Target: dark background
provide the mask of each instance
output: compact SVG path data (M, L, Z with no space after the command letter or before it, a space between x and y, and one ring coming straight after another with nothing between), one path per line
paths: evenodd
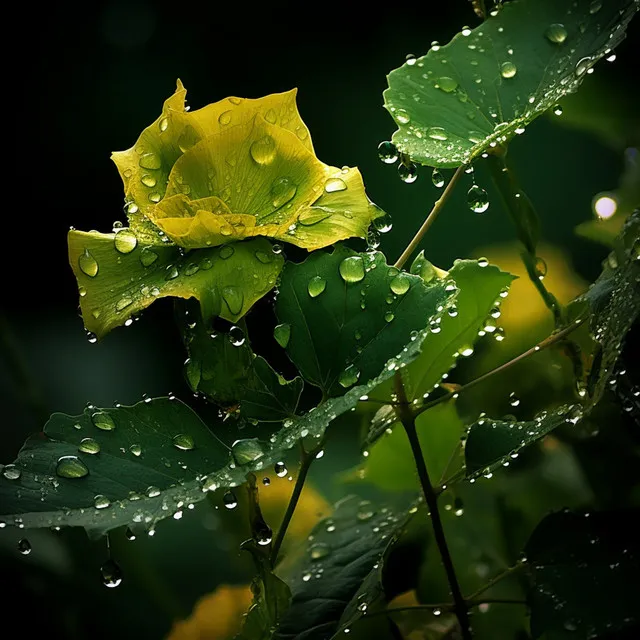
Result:
M184 82L192 110L231 95L253 98L298 87L298 107L313 136L317 156L327 164L360 166L370 198L393 216L395 229L383 239L382 249L395 260L438 195L425 168L414 185L400 182L395 169L379 162L375 147L395 130L381 103L387 72L403 63L406 53L425 54L431 40L447 41L464 24L476 25L476 19L465 0L438 3L369 5L358 11L345 3L284 5L267 1L256 6L238 2L129 2L61 3L18 7L18 17L3 27L19 44L5 47L6 125L12 141L5 154L4 244L0 376L3 415L0 461L11 462L27 434L41 429L44 417L54 410L79 414L88 400L99 406L138 401L143 393L162 396L171 390L189 401L181 370L184 354L173 321L170 301L159 301L130 328L116 330L96 346L87 342L77 310L77 288L66 258L67 228L110 230L114 220L124 220L122 186L109 152L131 147L141 130L156 118L179 77ZM158 538L135 547L146 577L111 591L101 587L97 569L106 555L104 543L88 543L81 533L58 535L40 532L30 537L35 551L26 559L15 551L15 536L3 531L0 540L3 580L14 580L13 596L32 613L19 624L23 632L45 628L61 637L161 637L174 617L189 611L196 597L234 575L220 564L220 542L209 529L170 522L161 528ZM623 149L637 137L637 28L617 50L617 62L599 64L574 109L602 116L595 132L564 126L561 118L541 118L513 143L509 156L542 217L544 239L564 247L576 271L589 281L595 278L606 249L574 235L574 226L590 218L593 195L616 188L623 164ZM445 268L457 257L469 256L477 246L513 239L513 230L494 197L488 213L478 217L467 209L461 188L439 219L424 245L430 260ZM485 172L479 166L478 181L490 190ZM334 467L323 473L327 477L342 467L337 453ZM338 496L328 481L324 487L331 498ZM156 584L150 595L143 585Z

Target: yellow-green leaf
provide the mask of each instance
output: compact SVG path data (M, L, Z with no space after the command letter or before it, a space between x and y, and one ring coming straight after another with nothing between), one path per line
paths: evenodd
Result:
M142 244L130 229L126 228L115 234L73 231L69 233L69 260L77 279L80 292L80 305L86 329L100 338L116 326L127 324L134 316L159 297L198 298L205 317L216 315L233 322L242 317L252 305L273 287L284 263L282 256L273 252L269 242L261 238L204 250L184 253L174 246Z

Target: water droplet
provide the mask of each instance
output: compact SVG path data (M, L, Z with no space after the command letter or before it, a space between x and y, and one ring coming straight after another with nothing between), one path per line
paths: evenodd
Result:
M100 445L95 439L87 437L82 439L78 447L78 451L89 454L96 454L100 452Z
M32 549L30 542L25 538L23 538L18 541L17 547L19 552L23 555L27 555L31 553Z
M148 486L146 490L146 496L150 498L154 498L160 496L161 492L159 488L154 486Z
M351 256L342 260L339 266L339 272L343 280L348 283L355 283L361 281L365 275L364 263L361 256Z
M448 138L446 131L441 127L430 127L427 132L427 135L432 139L442 141L446 141Z
M488 209L489 205L488 195L486 191L477 185L474 184L469 190L467 194L467 201L471 210L477 213L483 213Z
M512 407L516 407L520 405L520 400L513 391L509 397L509 403Z
M132 304L133 300L131 298L127 297L121 297L116 304L116 311L119 311L118 312L123 310L127 307Z
M391 164L395 163L398 159L398 151L396 147L392 142L388 141L382 141L378 146L378 156L381 161L387 164Z
M376 231L383 234L388 233L393 227L391 215L385 212L384 214L375 218L372 223L373 226Z
M142 449L141 445L137 444L132 444L129 448L130 453L135 456L138 457L142 454Z
M185 451L194 449L194 441L192 436L188 434L177 434L173 439L173 444L175 448Z
M339 178L334 178L336 177L328 179L325 183L325 191L328 193L343 191L347 189L347 185L343 179Z
M256 532L255 537L257 543L261 546L266 546L270 544L272 540L272 530L268 526L262 528Z
M391 280L389 285L392 292L398 295L403 295L409 290L411 283L410 279L408 275L404 273L400 273Z
M145 174L140 179L142 184L147 187L152 188L156 186L157 182L156 178L153 176L149 174Z
M560 23L554 23L547 28L545 32L545 37L552 43L556 44L560 44L564 43L567 37L567 31L564 25Z
M309 550L310 559L315 562L324 558L328 556L331 550L329 546L325 543L320 542L312 545Z
M274 466L274 470L275 474L279 477L283 477L287 475L288 471L286 466L284 462L276 462Z
M263 264L270 264L273 260L273 255L260 250L257 250L254 255L259 262Z
M270 135L266 135L251 144L250 153L253 160L260 165L268 165L276 158L276 145L274 140Z
M366 521L370 519L375 515L375 511L373 505L370 501L364 501L360 502L357 512L357 519L361 521Z
M99 429L106 431L113 431L116 427L115 423L112 417L107 413L103 411L98 411L93 413L91 417L93 424Z
M235 494L231 491L227 491L223 497L223 503L226 508L230 510L235 509L238 503Z
M513 62L507 61L502 63L500 67L500 72L502 77L506 79L513 78L517 73L517 67Z
M224 126L228 125L231 121L232 117L232 110L228 110L221 113L218 118L218 121L220 125Z
M136 539L136 535L133 532L128 526L125 531L125 536L128 541L133 541Z
M83 253L79 256L78 261L78 265L81 271L86 275L93 278L98 274L99 267L97 262L88 249L85 249Z
M174 265L168 265L167 270L167 272L165 276L165 281L169 281L174 279L178 277L179 276L179 272L176 266Z
M97 509L104 509L110 507L111 502L105 495L99 494L94 497L94 507Z
M86 476L89 474L89 470L85 464L75 456L62 456L57 460L56 472L58 476L71 479L74 478L81 478Z
M237 465L242 465L253 462L264 456L264 448L260 441L256 438L236 440L232 446L232 453L234 460Z
M411 66L415 65L417 60L415 55L413 54L407 54L405 60L407 65Z
M318 275L313 277L309 280L307 289L310 297L314 298L318 296L324 292L326 287L326 280Z
M231 286L225 286L222 290L222 297L232 315L239 315L243 309L244 301L244 294L241 288L229 285Z
M169 125L169 119L168 117L164 117L160 119L159 124L159 128L161 132L162 132L166 131Z
M591 15L592 14L599 12L602 7L602 0L593 0L590 5L589 11Z
M352 364L342 371L339 377L339 382L342 387L347 388L351 387L357 382L360 375L360 371Z
M393 115L398 123L403 124L408 124L411 119L410 115L403 109L397 109Z
M123 254L127 254L133 251L137 245L137 238L134 232L130 228L125 228L115 234L114 244L117 251Z
M18 480L21 476L21 469L14 464L8 464L3 467L2 473L5 479L10 480Z
M320 209L308 208L301 213L298 218L298 222L304 226L312 226L329 218L332 214L331 212Z
M297 191L297 187L291 179L287 177L282 177L277 179L273 182L271 187L272 205L276 208L280 208L294 198Z
M238 347L243 345L245 341L245 336L243 331L240 327L233 325L229 330L228 334L228 338L232 345Z
M450 77L444 76L436 79L435 87L447 93L453 92L458 86L458 82L454 79Z
M114 588L120 585L122 581L122 572L118 564L110 558L102 566L100 570L103 584L109 588Z
M409 184L414 183L418 176L417 169L415 163L408 161L410 162L403 162L398 165L398 173L402 181Z
M563 109L561 105L558 104L553 107L553 113L557 116L561 116L563 112Z
M473 355L474 351L473 347L469 346L465 346L467 347L462 347L459 352L461 356L465 357L469 357Z
M546 261L541 257L537 257L535 261L535 271L537 276L539 280L543 280L547 273L547 269L548 269Z
M291 333L291 327L289 323L283 323L278 325L274 329L274 338L282 348L286 348L289 342Z
M477 261L479 267L484 268L488 266L489 264L489 262L487 258L485 257L479 257Z
M140 262L144 267L148 267L154 263L158 259L158 254L149 247L143 247L140 253Z
M148 153L142 155L139 160L139 166L143 168L153 170L157 170L161 168L162 162L160 156L155 153Z
M592 59L589 57L584 57L577 62L575 69L575 73L578 78L585 74L590 67L592 63Z
M440 188L444 186L445 180L443 174L435 167L432 173L432 182L436 188Z
M395 317L393 312L386 312L384 316L385 321L388 323L394 320Z
M269 486L271 483L271 482L270 478L265 476L262 480L262 484L265 486Z

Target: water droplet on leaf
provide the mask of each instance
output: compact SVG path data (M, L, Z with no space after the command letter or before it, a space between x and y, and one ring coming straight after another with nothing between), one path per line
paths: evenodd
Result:
M78 447L78 450L84 453L91 454L96 454L100 452L100 445L95 439L87 437L82 439Z
M328 193L343 191L347 189L346 183L340 178L331 178L326 181L325 186L325 191Z
M188 434L177 434L173 439L173 444L175 448L185 451L194 449L194 441L192 436Z
M560 23L554 23L547 28L545 32L545 37L551 42L555 44L560 44L564 43L567 37L567 31L564 25Z
M264 455L264 448L260 441L256 438L252 438L250 439L241 439L234 442L232 446L232 453L234 460L237 465L242 465L256 461Z
M279 477L283 477L287 475L288 471L286 466L284 462L276 462L274 466L274 470L275 474Z
M227 491L223 497L223 503L226 508L230 510L235 509L238 503L235 494L231 491Z
M277 325L274 329L274 338L282 348L286 348L289 342L290 337L291 333L291 325L288 323L284 323Z
M339 377L339 382L342 387L347 388L351 387L357 382L360 375L360 371L352 364L342 371Z
M61 477L70 479L86 477L89 473L89 469L80 459L75 456L63 456L58 459L56 469L56 474Z
M266 165L271 163L276 157L276 145L274 140L270 135L266 135L251 144L250 153L253 160L260 165Z
M86 275L93 278L98 274L99 267L97 262L88 249L85 249L83 253L79 256L78 261L78 265L81 271Z
M94 497L94 507L97 509L104 509L110 507L111 502L105 495L99 494Z
M506 79L512 78L516 76L517 70L517 66L512 62L508 61L501 64L500 71L502 77Z
M318 296L324 292L326 287L326 280L322 277L318 275L313 277L309 280L307 288L309 293L310 297L314 298Z
M345 282L354 283L361 281L364 277L365 274L363 258L359 256L351 256L343 259L339 266L339 271L342 278Z
M106 431L113 431L116 427L115 423L112 417L107 413L103 411L98 411L93 413L91 417L93 424L99 429Z

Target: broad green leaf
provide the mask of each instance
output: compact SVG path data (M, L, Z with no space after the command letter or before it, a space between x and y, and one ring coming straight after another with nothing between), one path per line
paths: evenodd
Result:
M187 302L177 305L177 318L189 356L185 365L185 374L190 387L195 392L202 393L215 402L225 407L240 404L241 412L245 417L261 421L281 421L294 416L303 386L302 378L286 381L273 370L264 358L253 353L244 334L240 335L241 330L237 328L230 333L219 333L207 328L207 324L202 318L197 305Z
M380 583L382 560L386 550L397 540L410 516L395 513L388 508L376 508L372 503L350 495L338 503L332 516L322 521L314 528L304 550L283 576L290 586L292 594L291 606L281 621L276 635L276 639L323 640L331 637L342 626L354 623L364 612L357 607L364 605L365 612L373 598L378 596L377 590L361 591L362 582L369 581L372 586Z
M116 234L70 231L69 236L69 260L78 282L80 293L80 304L86 329L100 338L116 326L127 324L134 316L160 297L198 298L205 316L218 315L233 322L244 316L254 303L274 287L284 261L283 257L273 252L271 245L266 239L258 239L186 254L174 246L155 246L138 242L131 229L123 229Z
M380 372L389 358L399 353L405 345L410 344L427 325L430 317L442 310L444 289L455 290L453 283L427 285L417 276L408 274L386 264L383 254L378 252L359 254L339 245L332 253L315 253L300 264L290 263L284 268L275 309L279 322L290 326L290 336L285 350L306 380L321 388L326 395L334 396L341 394L361 381L366 383Z
M432 166L453 167L468 163L497 143L503 143L566 95L576 91L589 69L624 39L625 28L637 9L635 0L613 0L595 3L587 0L515 0L504 4L498 13L474 29L466 29L445 46L432 48L425 56L410 60L388 75L389 88L384 92L385 106L400 128L392 137L399 150L409 155L413 161Z
M113 409L87 408L80 417L54 413L41 434L28 439L14 463L20 477L11 480L6 472L0 479L2 519L25 527L82 526L95 535L123 525L141 525L151 527L158 520L172 515L188 503L204 498L198 478L213 469L227 467L230 449L216 438L194 413L180 401L164 398Z
M529 600L531 611L531 633L535 639L545 633L559 633L561 638L626 638L640 623L636 588L640 566L640 546L636 528L637 512L630 510L580 514L568 511L557 512L546 517L534 531L525 548L531 585Z
M396 491L418 491L420 487L409 442L401 425L396 424L391 432L377 439L368 450L368 455L361 468L363 472L356 476L385 490ZM428 469L433 481L437 482L448 467L447 475L451 475L459 464L449 463L463 434L463 426L453 402L446 402L436 406L420 414L416 420L417 433Z
M408 399L412 400L432 391L441 381L443 376L454 366L459 355L471 352L481 330L494 331L496 327L495 321L490 315L493 309L499 315L500 292L509 287L515 277L492 265L487 265L486 261L459 260L449 272L449 278L453 280L458 290L455 306L451 313L444 316L439 324L434 325L423 343L421 355L409 366L401 371Z
M483 417L470 426L464 448L467 478L475 478L483 474L487 475L517 456L521 449L535 442L563 424L576 424L583 416L583 409L579 404L563 405L555 409L541 412L531 421L520 421L504 419L499 420Z

